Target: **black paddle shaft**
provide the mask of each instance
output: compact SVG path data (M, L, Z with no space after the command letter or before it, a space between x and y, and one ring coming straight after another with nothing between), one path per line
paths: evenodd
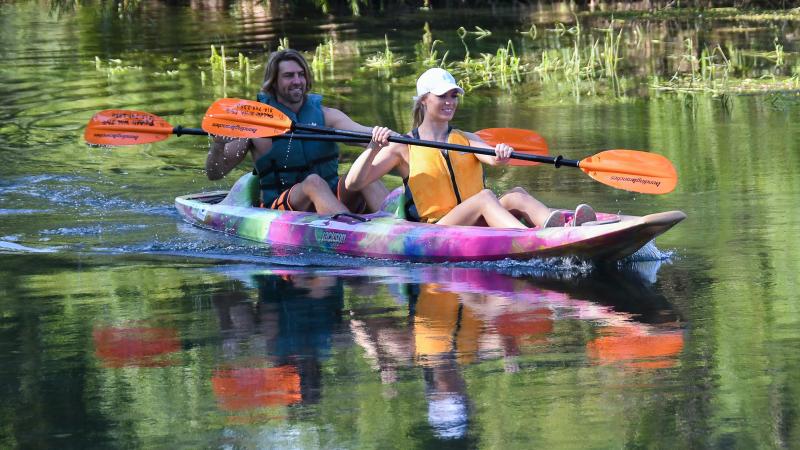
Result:
M465 152L493 156L495 155L495 151L493 150L440 142L434 141L415 139L404 136L391 136L387 139L392 142ZM579 167L580 161L566 159L561 156L546 156L523 153L512 152L511 158L549 164L554 164L557 168L561 166ZM371 134L325 127L315 126L292 123L292 129L317 133L364 139L371 139Z
M271 136L270 139L290 139L339 142L355 144L360 143L366 144L371 140L370 136L363 137L361 136L342 136L318 134L300 133L288 133L283 135ZM180 125L174 127L172 133L177 136L186 135L193 135L204 136L209 134L205 130L198 128L187 128Z

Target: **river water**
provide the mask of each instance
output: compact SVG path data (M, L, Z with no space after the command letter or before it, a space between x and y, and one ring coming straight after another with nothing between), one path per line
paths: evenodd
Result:
M386 18L328 17L250 3L175 5L150 1L107 4L24 2L0 4L0 272L0 416L0 446L7 448L201 448L415 448L448 446L490 448L798 448L800 440L800 306L795 281L800 270L800 145L800 100L795 93L732 95L665 93L652 89L636 67L649 65L671 70L669 51L685 45L687 36L740 49L756 80L778 70L753 55L770 51L778 38L788 55L797 51L797 21L701 22L696 19L631 25L653 44L645 53L627 48L623 77L612 87L526 78L512 86L483 86L467 92L457 118L460 128L518 127L536 130L548 140L551 153L579 159L612 147L660 152L674 163L680 178L674 193L652 197L609 188L570 168L526 167L489 170L489 181L499 190L521 185L550 205L569 208L586 201L600 210L636 215L679 208L689 217L657 240L657 249L619 267L594 268L568 261L457 265L400 264L277 251L184 225L171 205L176 195L228 188L246 167L215 183L203 175L207 138L185 136L138 147L90 148L83 143L82 130L94 112L112 107L157 113L175 125L198 126L206 108L220 96L251 98L259 85L266 53L288 37L290 46L312 53L318 44L333 39L335 62L319 70L315 90L359 122L407 130L416 66L413 62L426 22L451 62L466 55L457 28L492 30L485 40L468 33L464 39L474 57L514 42L517 51L530 55L559 43L557 23L575 19L563 9L496 11L413 11ZM402 64L388 73L366 68L365 59L385 50L385 35ZM249 58L250 71L231 58L225 76L210 67L211 45ZM521 35L537 22L538 41ZM345 164L358 152L345 147Z

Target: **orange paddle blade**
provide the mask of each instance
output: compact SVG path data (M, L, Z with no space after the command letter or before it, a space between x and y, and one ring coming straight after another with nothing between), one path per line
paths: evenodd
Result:
M678 355L682 352L684 345L683 333L674 331L657 333L648 333L633 327L617 327L605 330L615 333L612 335L599 337L587 343L587 352L591 359L601 364L620 364L626 367L644 369L664 368L673 367L677 362Z
M636 192L651 194L665 194L674 190L677 184L677 174L675 168L669 160L661 155L639 151L619 149L615 150L607 150L579 161L579 168L595 180L620 189Z
M487 128L476 132L477 135L488 144L493 146L500 143L504 143L513 147L516 153L529 154L548 155L548 147L544 138L538 134L529 130L514 128ZM528 161L516 159L512 159L508 165L521 166L533 166L543 164L538 162Z
M284 406L302 401L300 385L300 378L296 368L290 365L276 367L264 368L236 368L216 370L211 380L213 390L223 409L230 411L244 410L267 407Z
M292 120L278 109L259 102L232 98L225 98L216 101L208 109L202 122L202 129L211 134L235 138L246 138L269 137L286 133L292 129Z
M88 143L99 145L130 145L156 142L166 139L173 132L173 127L163 119L155 115L146 112L127 110L117 110L113 109L98 112L90 120L83 136Z

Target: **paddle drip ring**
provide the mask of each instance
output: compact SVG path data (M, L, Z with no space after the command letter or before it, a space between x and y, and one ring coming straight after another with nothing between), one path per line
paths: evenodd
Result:
M287 164L290 150L291 150L292 143L294 134L294 131L292 131L289 137L289 139L284 157L284 169L288 168Z

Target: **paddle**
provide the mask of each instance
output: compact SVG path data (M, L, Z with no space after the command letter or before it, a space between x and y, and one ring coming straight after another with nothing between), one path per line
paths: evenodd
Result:
M569 160L560 155L555 157L513 152L511 158L551 164L557 168L561 166L577 167L592 178L607 185L629 191L652 194L663 194L671 192L677 184L677 174L670 161L661 155L631 150L608 150L581 160ZM238 99L220 99L210 106L202 122L202 128L209 133L239 138L271 137L291 131L304 131L350 137L364 137L370 134L317 126L295 123L279 110L262 103ZM488 155L495 155L493 150L439 142L413 139L403 136L391 136L388 141L400 143Z
M91 118L84 132L84 138L89 144L119 146L152 143L167 139L171 135L209 135L205 130L194 128L187 128L180 126L173 127L165 119L147 112L128 110L105 110L97 113ZM341 142L352 143L366 143L370 142L370 137L349 137L343 138L338 136L303 133L295 133L290 135L271 137L275 139L292 139Z
M259 102L237 99L219 99L207 111L202 124L203 129L213 134L242 138L273 137L292 131L307 131L317 133L350 137L371 137L369 133L356 132L313 125L293 124L290 118L277 109ZM483 135L482 139L492 146L502 142L515 148L517 155L547 156L547 145L543 138L534 132L527 130L508 128L493 128L476 132ZM389 139L393 142L414 143L429 147L454 149L453 144L446 144L430 141L426 144L421 140L395 136ZM534 159L516 159L510 165L536 165L542 162ZM456 146L460 151L478 150L471 152L494 155L494 150L476 149L472 147ZM401 140L406 138L408 142Z
M529 130L513 128L489 128L475 132L484 142L492 146L502 143L509 145L514 148L515 152L530 153L538 154L546 156L548 153L548 147L543 137ZM512 165L519 166L530 166L543 164L539 162L518 159L513 161Z
M150 143L166 140L170 135L208 135L209 133L201 129L170 125L165 119L147 112L128 110L105 110L97 113L90 119L84 134L85 140L91 144L120 146ZM491 128L475 132L491 146L503 141L524 153L529 153L547 155L547 145L543 138L533 131L511 128ZM297 133L272 136L273 139L294 139L343 142L350 143L368 143L371 137L367 136L338 138L336 135ZM537 162L519 161L518 165L537 165Z

